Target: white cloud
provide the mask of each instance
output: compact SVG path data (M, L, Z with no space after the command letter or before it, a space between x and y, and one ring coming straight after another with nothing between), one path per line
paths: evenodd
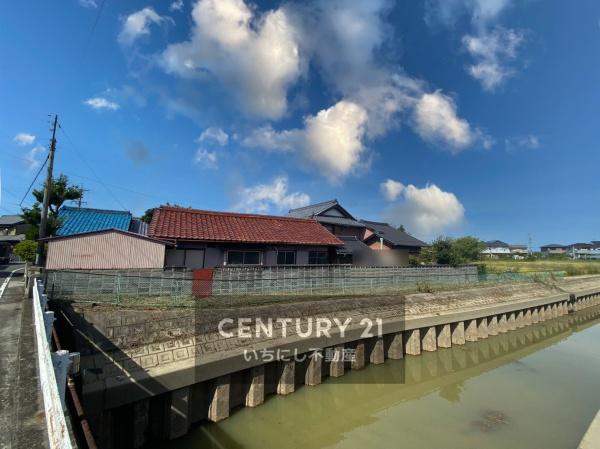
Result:
M351 2L344 0L324 0L317 3L313 12L302 18L304 43L314 55L327 81L339 91L345 94L364 85L378 69L375 57L375 51L382 47L387 38L392 34L391 28L384 22L385 13L391 8L390 0L378 0Z
M29 145L34 143L36 137L34 135L27 133L18 133L13 139L14 142L21 146Z
M429 184L421 189L409 183L401 192L401 201L389 207L385 213L386 220L398 225L402 224L413 233L425 237L432 237L442 232L459 226L464 220L465 208L453 193L444 191L434 184Z
M385 198L389 201L395 201L405 188L404 184L400 182L390 179L388 179L380 184L380 188Z
M361 163L365 148L363 141L365 137L367 118L367 111L358 104L347 101L340 101L330 108L319 111L316 115L305 118L303 128L278 132L269 127L258 129L242 142L248 146L258 146L268 150L293 151L313 169L317 170L334 182L354 171Z
M334 183L366 165L368 157L368 142L398 125L398 114L409 110L412 115L411 126L423 139L456 153L477 144L487 149L493 145L493 140L479 129L471 126L469 122L457 115L456 106L452 98L438 91L424 94L418 81L407 79L404 84L393 84L367 88L355 94L356 101L342 100L329 108L321 110L316 115L305 117L303 128L278 131L270 125L257 128L241 141L243 145L262 149L267 151L294 152L311 170L315 169Z
M506 151L510 153L516 151L520 149L529 149L531 150L539 148L541 144L539 139L536 135L530 134L529 135L517 137L513 138L505 139L505 145Z
M448 27L454 26L459 18L465 14L470 15L472 24L479 29L483 28L490 22L497 19L504 10L510 5L512 0L427 0L425 3L425 20L430 25L441 24Z
M303 72L297 31L284 9L272 10L258 17L242 0L198 0L191 13L194 24L190 40L171 45L165 50L161 58L164 69L169 73L188 78L206 78L207 74L231 90L246 112L255 116L274 119L283 116L287 110L287 90Z
M39 168L42 162L38 157L42 153L46 150L42 145L37 145L26 153L24 160L28 170L33 170Z
M95 0L78 0L79 5L86 8L92 8L94 9L98 7L98 6Z
M120 43L127 46L132 45L139 37L150 34L150 24L159 24L165 20L165 18L161 16L151 7L146 7L129 15L124 22L118 38Z
M447 147L450 151L455 153L465 149L473 144L476 140L481 139L484 147L488 147L490 143L489 138L485 137L481 131L472 128L468 122L457 116L456 105L452 98L438 91L435 92L423 94L417 103L413 114L415 130L424 140Z
M514 69L508 64L517 57L517 50L524 40L523 34L514 30L500 27L496 27L492 32L483 32L476 36L467 35L463 37L463 44L468 52L474 59L475 63L467 67L467 71L472 77L480 82L485 90L490 91L494 90L514 74Z
M211 141L216 143L221 146L226 145L229 139L228 134L220 128L216 127L210 127L204 130L200 136L197 140L199 142Z
M84 105L85 104L91 107L96 110L116 110L120 107L117 103L102 97L93 97L84 101Z
M196 153L194 158L194 162L200 166L209 169L213 169L217 168L217 162L218 160L216 152L207 150L203 148L199 148Z
M464 13L470 15L473 29L472 33L463 36L462 41L464 47L474 60L473 64L468 65L467 72L482 84L483 89L487 91L493 91L502 84L515 73L515 69L509 64L517 58L517 50L524 40L524 34L520 31L494 26L503 12L511 6L513 0L427 0L425 7L426 13L426 21L429 25L440 23L451 28Z
M172 11L181 11L183 8L184 4L183 0L174 0L169 7L169 10Z
M241 188L238 193L238 200L235 205L234 209L246 212L266 213L273 209L278 211L282 211L305 206L310 203L310 198L307 194L298 192L288 193L288 180L286 176L281 176L274 179L271 184L261 184L251 187Z
M300 147L302 143L302 133L295 129L293 130L276 131L271 125L266 125L252 130L249 135L242 140L242 144L249 147L257 148L268 151L287 152L291 152Z

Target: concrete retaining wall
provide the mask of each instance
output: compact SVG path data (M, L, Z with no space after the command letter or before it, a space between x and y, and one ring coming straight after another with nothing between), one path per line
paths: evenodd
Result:
M252 349L294 350L307 356L302 362L278 359L268 363L258 359L248 361L241 352L226 346L207 355L198 350L203 346L218 343L201 340L196 336L146 347L143 354L136 354L136 349L123 351L123 359L117 363L117 357L103 353L96 356L115 359L113 377L84 384L84 401L95 410L91 414L95 429L101 429L106 448L118 443L140 447L151 436L171 439L184 435L192 423L203 420L216 421L226 419L233 408L239 406L253 407L261 405L268 394L288 395L294 392L299 385L317 386L328 377L339 377L351 369L361 369L367 364L380 364L387 360L435 352L439 349L476 341L502 342L515 342L516 350L527 347L538 339L569 332L572 321L585 323L590 318L581 313L569 316L570 312L584 311L600 304L600 286L571 293L556 289L553 293L538 297L462 310L450 310L429 316L401 317L384 321L382 335L366 339L362 335L363 328L357 326L348 328L344 336L333 332L330 338L301 338L297 336L254 344ZM339 352L352 347L356 358L350 362L324 362L318 355L327 351ZM541 337L534 324L541 322L552 323ZM168 354L178 362L161 367L159 360ZM116 431L123 432L125 427L128 433L125 439L112 438ZM589 313L592 318L600 316L600 310L595 308ZM491 359L504 353L499 349ZM506 340L504 334L518 337Z

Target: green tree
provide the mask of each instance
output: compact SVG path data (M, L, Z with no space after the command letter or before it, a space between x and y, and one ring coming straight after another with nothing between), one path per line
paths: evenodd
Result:
M46 232L47 236L53 235L61 224L58 219L58 212L61 206L66 202L81 199L83 190L78 185L70 185L66 175L62 174L57 178L53 178L50 194L48 217ZM40 189L34 189L32 193L37 202L30 208L23 208L21 215L29 226L29 228L26 234L27 239L33 240L37 239L39 232L39 227L41 220L41 211L43 202L44 188Z
M144 214L141 218L141 222L142 221L149 224L151 222L154 212L157 209L155 208L149 208L151 209L147 209Z
M435 263L444 265L451 264L455 264L455 260L453 244L453 240L448 237L438 237L432 244L431 248L434 255Z
M35 260L37 248L37 243L32 240L23 240L15 245L14 249L14 253L18 255L21 259L32 264Z
M485 243L475 237L469 236L454 239L452 243L454 255L454 264L463 264L478 260L480 257L481 253L485 248Z

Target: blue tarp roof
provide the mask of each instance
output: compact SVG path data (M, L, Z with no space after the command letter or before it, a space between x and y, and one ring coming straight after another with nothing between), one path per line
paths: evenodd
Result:
M58 217L62 224L56 234L59 236L64 236L108 229L117 229L125 231L129 231L130 224L132 219L131 213L127 211L121 211L97 209L81 208L63 206L59 212Z

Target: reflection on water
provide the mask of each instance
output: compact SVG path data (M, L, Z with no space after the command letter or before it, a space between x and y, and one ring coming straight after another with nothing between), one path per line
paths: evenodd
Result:
M328 379L319 387L304 387L287 397L270 396L258 409L237 409L229 419L217 424L204 424L196 427L185 437L170 443L168 447L180 449L197 448L299 448L306 449L329 448L508 448L573 448L577 446L590 421L600 407L600 309L596 308L479 341L400 360L388 360L385 364L351 372L338 379ZM405 383L377 383L377 379L397 379L404 369Z

